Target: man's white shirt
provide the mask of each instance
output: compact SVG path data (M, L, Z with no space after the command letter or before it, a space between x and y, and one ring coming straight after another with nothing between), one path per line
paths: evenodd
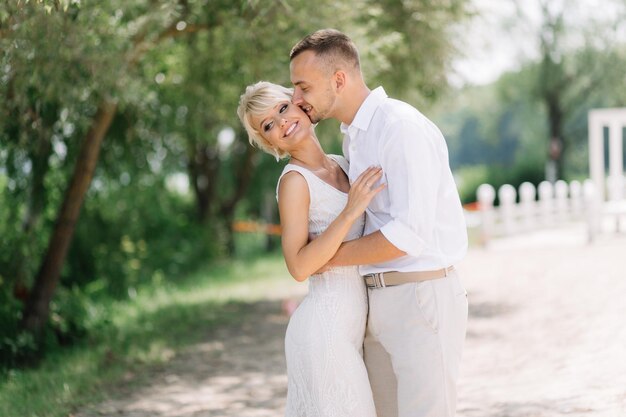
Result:
M343 152L350 164L349 175L351 183L370 166L381 166L383 170L382 181L388 184L373 200L366 211L365 236L379 229L388 241L408 255L384 263L360 266L361 275L378 272L395 271L405 272L435 270L453 265L463 258L467 250L467 234L465 221L457 189L449 166L447 146L440 130L415 108L404 102L388 98L383 88L379 87L369 93L350 125L341 124L341 130L344 135Z

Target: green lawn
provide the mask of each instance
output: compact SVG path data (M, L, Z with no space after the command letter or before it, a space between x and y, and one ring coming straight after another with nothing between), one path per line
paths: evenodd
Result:
M105 311L110 321L93 330L87 340L76 346L50 353L36 369L12 370L0 384L0 417L67 417L81 405L98 402L117 384L141 384L141 376L151 368L163 365L173 358L178 350L201 340L212 327L235 322L241 319L241 312L237 305L262 298L276 288L291 282L280 253L245 261L237 260L214 265L178 281L175 285L164 282L139 289L135 297L124 301L108 301L97 307Z

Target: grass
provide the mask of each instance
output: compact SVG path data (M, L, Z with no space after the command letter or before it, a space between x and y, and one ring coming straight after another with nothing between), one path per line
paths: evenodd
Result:
M279 253L250 260L237 260L214 264L202 271L183 278L174 285L163 282L138 289L133 299L122 301L107 301L98 306L111 321L92 331L88 339L73 347L52 352L34 369L12 370L0 384L0 417L66 417L82 406L102 401L116 386L138 384L149 375L149 369L167 364L182 348L198 342L217 326L236 322L242 318L242 304L263 298L274 290L292 284Z
M169 277L154 281L150 285L138 288L135 297L122 301L106 299L91 307L101 310L95 316L108 318L105 323L99 322L91 331L88 338L75 346L50 352L36 368L9 371L4 380L0 379L0 417L67 417L85 405L99 403L121 386L136 386L149 378L151 369L165 365L181 350L200 341L218 326L240 321L245 313L244 304L282 292L289 293L292 287L299 285L288 275L281 254L261 255L257 252L243 253L248 258L215 263L193 274L182 277ZM470 236L470 241L475 241L477 236Z

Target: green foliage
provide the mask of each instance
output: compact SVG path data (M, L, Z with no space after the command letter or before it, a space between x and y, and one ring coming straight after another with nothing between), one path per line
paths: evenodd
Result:
M0 375L3 367L10 368L19 365L36 353L37 349L32 336L19 328L18 323L21 316L20 311L21 303L15 298L11 292L7 291L6 285L0 287L0 327L2 330L0 337Z
M415 102L419 102L425 99L431 101L447 87L447 75L450 69L450 57L455 54L454 43L450 42L454 25L466 19L470 14L471 2L463 0L440 0L430 1L408 0L403 1L391 0L365 0L363 7L364 12L360 18L363 24L354 29L362 36L356 38L357 44L362 48L361 53L365 62L364 69L365 74L383 85L392 96ZM350 8L355 6L350 2Z
M465 88L443 97L433 111L433 118L441 128L448 143L451 165L455 172L463 203L475 201L475 193L478 186L483 183L491 184L496 188L506 183L517 186L526 180L536 185L545 179L545 166L548 156L548 140L550 136L548 122L548 111L537 94L537 79L541 74L539 64L530 62L519 70L505 74L496 82L490 85ZM590 109L602 107L617 107L625 105L622 89L616 89L624 76L622 71L619 75L613 70L615 62L624 62L623 46L604 50L589 46L562 56L563 60L575 67L579 75L573 78L564 99L563 133L569 138L565 156L564 180L588 178L588 157L587 116ZM600 68L607 68L603 78Z
M193 221L192 209L184 197L168 190L161 184L154 184L150 187L142 187L137 184L138 180L134 179L126 186L109 186L107 192L92 193L85 206L68 259L62 282L66 285L78 284L83 287L97 281L102 289L118 297L126 296L144 279L150 279L154 276L175 276L191 271L220 254L220 243L209 226L200 228Z
M0 163L0 291L4 301L0 319L7 322L2 363L14 364L20 353L37 349L19 335L22 304L12 298L14 292L25 298L41 265L82 145L94 121L94 114L104 99L117 103L117 112L103 142L100 159L65 261L46 333L47 347L79 343L93 331L93 301L102 297L131 298L143 284L173 280L210 260L226 256L235 243L229 223L236 218L275 221L275 181L282 167L266 155L252 152L234 111L245 85L264 79L289 85L288 51L300 37L322 27L338 27L353 36L361 50L369 84L385 83L390 94L420 100L444 88L446 64L452 53L449 25L463 18L466 0L447 2L390 2L363 0L350 5L332 0L318 0L313 14L309 3L299 0L286 2L125 0L99 1L15 1L0 3L0 97ZM331 122L317 128L324 146L332 152L340 152L338 125ZM167 182L182 175L190 180L188 192L174 192ZM229 145L217 140L226 127L234 130L234 141ZM252 239L247 254L253 253L258 242Z
M530 178L536 177L535 172L542 173L545 162L544 139L546 131L542 112L529 93L528 88L532 79L532 66L519 72L505 75L494 84L480 87L468 87L442 98L433 111L433 118L441 128L449 148L451 166L459 179L464 201L471 201L476 186L482 182L497 183L501 171L507 175L519 171L520 176L525 171L533 172Z
M92 374L102 371L105 337L110 337L124 353L134 351L132 359L151 357L160 326L184 329L184 321L202 313L202 305L143 316L146 321L135 321L135 307L128 307L128 317L120 318L113 310L122 304L146 309L153 303L165 303L175 285L186 286L181 277L209 262L225 257L234 246L240 255L255 256L267 243L262 235L232 236L229 223L236 218L278 222L275 206L275 181L284 164L251 150L234 111L245 85L264 79L289 85L288 52L297 39L321 27L336 27L353 36L361 52L365 77L371 87L382 83L390 94L421 106L442 97L434 117L445 133L464 202L473 201L479 183L519 185L523 181L539 182L543 177L548 131L548 109L539 102L541 66L531 62L490 86L445 93L450 59L456 52L452 41L454 26L470 14L468 0L357 0L350 2L319 0L313 5L304 1L203 0L174 2L162 0L34 0L0 3L0 164L0 364L10 367L27 361L42 349L60 355L60 347L95 342L99 347L93 355L84 355L79 367ZM94 113L103 99L116 101L118 111L106 135L95 176L85 200L51 312L42 347L20 330L22 302L39 268L84 139L93 122ZM586 171L586 115L590 107L624 105L625 65L625 46L612 44L599 49L591 36L582 49L562 52L562 72L549 72L572 81L562 91L565 108L564 131L568 138L566 175L578 176ZM326 122L316 129L326 151L341 153L337 122ZM63 405L69 403L76 387L94 379L78 377L68 391L48 387ZM189 178L189 191L177 191L168 185L173 178ZM219 136L227 127L235 131L232 144L220 143ZM163 287L164 291L144 297L144 288ZM68 366L63 375L84 372ZM202 279L211 282L222 279L208 274ZM542 79L553 84L562 81L552 76Z
M104 390L122 383L126 386L146 382L152 368L166 363L176 356L176 352L182 348L201 341L217 327L241 321L246 315L247 304L276 291L293 281L288 275L280 253L253 260L236 260L227 264L216 262L192 274L177 277L177 285L165 279L153 281L138 287L136 298L120 300L103 297L93 297L89 292L64 294L60 297L80 298L84 304L75 308L85 310L88 318L82 321L89 336L68 349L51 349L36 369L16 369L0 372L0 415L9 417L36 416L67 416L75 412L78 406L96 403L105 397Z
M503 184L508 184L513 185L517 190L523 182L530 182L536 186L544 180L544 164L537 160L528 159L522 160L517 164L509 168L504 167L500 165L474 165L461 168L456 171L457 183L461 200L463 204L471 203L477 201L476 191L481 184L491 184L497 191ZM498 200L496 195L495 205L499 204Z
M580 110L585 109L584 114L595 100L600 107L604 107L620 95L613 90L624 82L623 68L624 61L619 59L619 51L624 49L623 38L618 30L626 14L626 4L621 0L609 1L605 5L613 11L607 14L588 13L591 4L577 4L573 7L566 2L537 2L540 10L539 27L531 32L530 36L534 37L539 47L540 56L534 70L535 76L530 90L543 110L548 130L545 137L546 149L549 142L558 144L560 151L550 153L550 157L556 169L556 178L568 179L580 166L571 166L570 159L574 150L580 150L583 128L585 123Z
M0 294L0 327L2 331L0 342L0 377L6 370L19 366L38 365L41 352L49 352L54 351L63 346L73 345L84 337L88 331L92 331L103 323L104 318L101 309L94 302L95 298L90 288L83 290L76 286L71 288L63 287L59 288L53 301L50 306L50 323L45 332L42 343L37 344L32 334L21 329L19 325L22 303L13 296L4 285Z

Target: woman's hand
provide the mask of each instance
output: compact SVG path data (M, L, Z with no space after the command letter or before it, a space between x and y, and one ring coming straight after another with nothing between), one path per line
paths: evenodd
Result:
M361 174L353 184L352 184L348 194L348 201L343 211L348 218L353 221L357 219L365 210L375 195L383 189L387 185L383 183L374 188L373 187L380 179L383 173L381 167L370 167Z

